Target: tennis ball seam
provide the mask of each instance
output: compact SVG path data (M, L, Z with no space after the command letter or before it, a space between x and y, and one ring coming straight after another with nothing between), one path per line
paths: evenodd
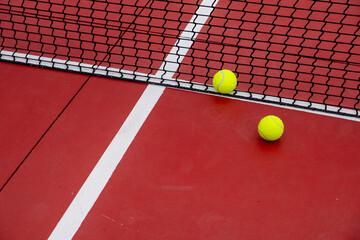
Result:
M267 139L267 135L266 137L265 134L260 130L258 130L263 138L265 138L265 140L270 141L271 141L268 137Z
M222 78L221 81L217 86L217 91L220 92L219 88L221 88L219 87L223 84L225 77L225 75L221 69L220 73L222 74Z
M279 124L273 117L273 115L270 116L270 117L275 123L277 125L282 129L284 130L284 127Z

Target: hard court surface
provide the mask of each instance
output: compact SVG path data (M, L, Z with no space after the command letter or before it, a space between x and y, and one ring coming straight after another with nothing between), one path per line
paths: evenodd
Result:
M166 89L113 174L111 178L73 239L262 239L358 239L360 215L358 183L360 179L359 146L358 136L360 131L358 122L310 113L172 89ZM1 63L5 77L1 82L1 101L9 104L1 105L1 160L1 176L2 184L32 149L30 155L0 193L0 239L44 239L48 237L139 98L146 86L142 84L96 77L92 77L33 150L32 148L87 76L6 63ZM279 142L267 143L260 139L257 133L257 124L260 118L268 114L276 114L284 120L286 132Z
M300 240L360 240L360 125L359 121L310 112L170 88L166 88L123 156L112 156L120 161L89 212L80 205L73 214L75 220L85 216L72 239L201 240L233 240L246 239L283 240L287 239ZM47 239L52 234L91 174L148 87L147 84L33 67L0 61L0 211L0 240L34 239ZM147 74L156 74L177 40L168 32L156 37L144 34L133 35L132 25L149 21L153 31L165 26L161 20L150 21L151 14L161 13L162 1L153 1L153 8L160 8L159 12L142 12L137 19L122 19L129 30L123 34L123 41L117 45L112 35L99 41L109 41L116 46L107 53L107 49L100 49L100 54L84 49L82 56L92 60L88 64L100 64L106 53L112 67ZM174 77L201 83L208 81L202 74L206 65L213 70L222 62L214 54L205 65L196 49L206 48L203 39L208 39L207 34L216 31L222 11L214 9L212 26L199 33L199 41L193 44L188 53L195 53L196 58L186 55L174 72ZM260 84L263 80L254 73L268 71L277 75L275 60L269 69L262 63L249 62L250 58L265 51L266 45L259 43L258 49L239 59L235 64L221 65L230 68L234 65L248 74L240 74L245 83L238 85L238 91L249 89L247 77L253 76ZM257 125L261 118L270 114L279 116L285 124L285 133L279 141L271 143L263 141L257 133ZM313 95L315 103L337 104L342 92L334 86L335 96L327 98L324 94ZM180 35L196 10L197 5L192 4L187 14L183 14L175 36ZM348 84L358 84L359 73L357 64L347 64L350 73ZM286 99L294 96L293 92L274 88L253 90L269 94L281 92ZM252 32L260 29L243 29L242 39L252 38ZM13 51L14 41L3 41L3 50ZM4 25L3 37L11 36L13 25ZM169 24L177 24L178 16L171 15ZM248 4L249 11L256 12L257 4ZM301 30L294 27L294 36L288 39L293 41ZM335 30L334 35L346 30L352 35L355 29ZM321 79L310 77L314 84L322 84ZM350 99L354 97L355 91L343 93ZM294 52L291 41L285 51ZM360 50L354 47L351 51L355 57ZM229 63L231 56L225 54L223 60ZM325 58L326 50L315 52ZM199 78L189 79L192 73L199 74ZM344 59L344 54L334 55L333 58ZM300 100L309 98L300 94L295 96ZM37 55L39 48L26 53ZM226 6L228 1L219 1L219 6ZM276 42L273 51L282 50ZM293 76L287 76L290 89ZM335 78L343 77L342 72L336 72ZM239 23L228 21L229 27ZM267 36L259 33L259 41ZM227 45L223 52L232 52ZM345 107L354 103L343 101ZM329 74L325 68L319 74ZM66 54L58 47L59 55ZM248 39L240 47L247 47ZM279 31L284 28L278 26L273 28ZM275 42L280 40L273 33ZM149 45L144 45L144 40L149 41ZM298 86L306 90L308 86ZM104 170L111 168L105 164ZM349 21L357 20L351 16Z

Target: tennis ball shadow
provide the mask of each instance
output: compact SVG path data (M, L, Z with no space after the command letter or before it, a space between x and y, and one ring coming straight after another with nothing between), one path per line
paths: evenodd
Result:
M277 155L281 153L284 144L284 140L285 139L281 138L275 141L269 141L262 139L259 135L256 140L256 144L258 151L265 155Z
M202 115L208 119L211 120L221 121L225 121L232 117L234 116L232 116L236 108L236 102L232 99L225 98L214 96L211 100L211 104L209 104L206 108L202 109Z

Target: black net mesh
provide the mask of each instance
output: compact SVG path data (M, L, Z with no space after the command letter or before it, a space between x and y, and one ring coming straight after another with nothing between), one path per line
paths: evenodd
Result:
M210 1L206 7L211 13L209 17L197 10L206 1L182 0L159 1L161 0L125 1L105 0L92 1L82 0L2 0L0 4L0 56L2 61L11 61L65 70L145 82L214 93L211 81L214 74L221 69L230 69L237 75L238 85L235 91L230 94L236 97L265 101L356 116L360 116L360 32L359 28L360 12L360 2L356 0L330 0L326 1L292 0L262 1L256 0L232 1L228 0ZM183 53L180 46L170 53L180 38L188 38L181 43L191 43L189 50ZM208 17L200 32L196 34L196 25L187 25L191 21L199 20ZM164 65L164 58L173 55Z

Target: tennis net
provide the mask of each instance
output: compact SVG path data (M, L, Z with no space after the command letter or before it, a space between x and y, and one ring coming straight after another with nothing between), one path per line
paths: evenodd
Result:
M179 51L178 58L172 58L175 64L182 62L171 74L156 74L168 53L181 35L189 21L193 18L203 17L197 11L202 1L198 0L154 0L124 1L106 0L91 1L85 0L3 0L0 4L0 60L110 77L157 84L217 94L211 86L212 76L221 69L231 69L238 77L238 86L231 96L353 116L360 117L360 32L359 28L360 16L360 4L358 0L279 0L275 1L255 0L234 1L226 0L214 1L212 12L190 48L183 57Z

